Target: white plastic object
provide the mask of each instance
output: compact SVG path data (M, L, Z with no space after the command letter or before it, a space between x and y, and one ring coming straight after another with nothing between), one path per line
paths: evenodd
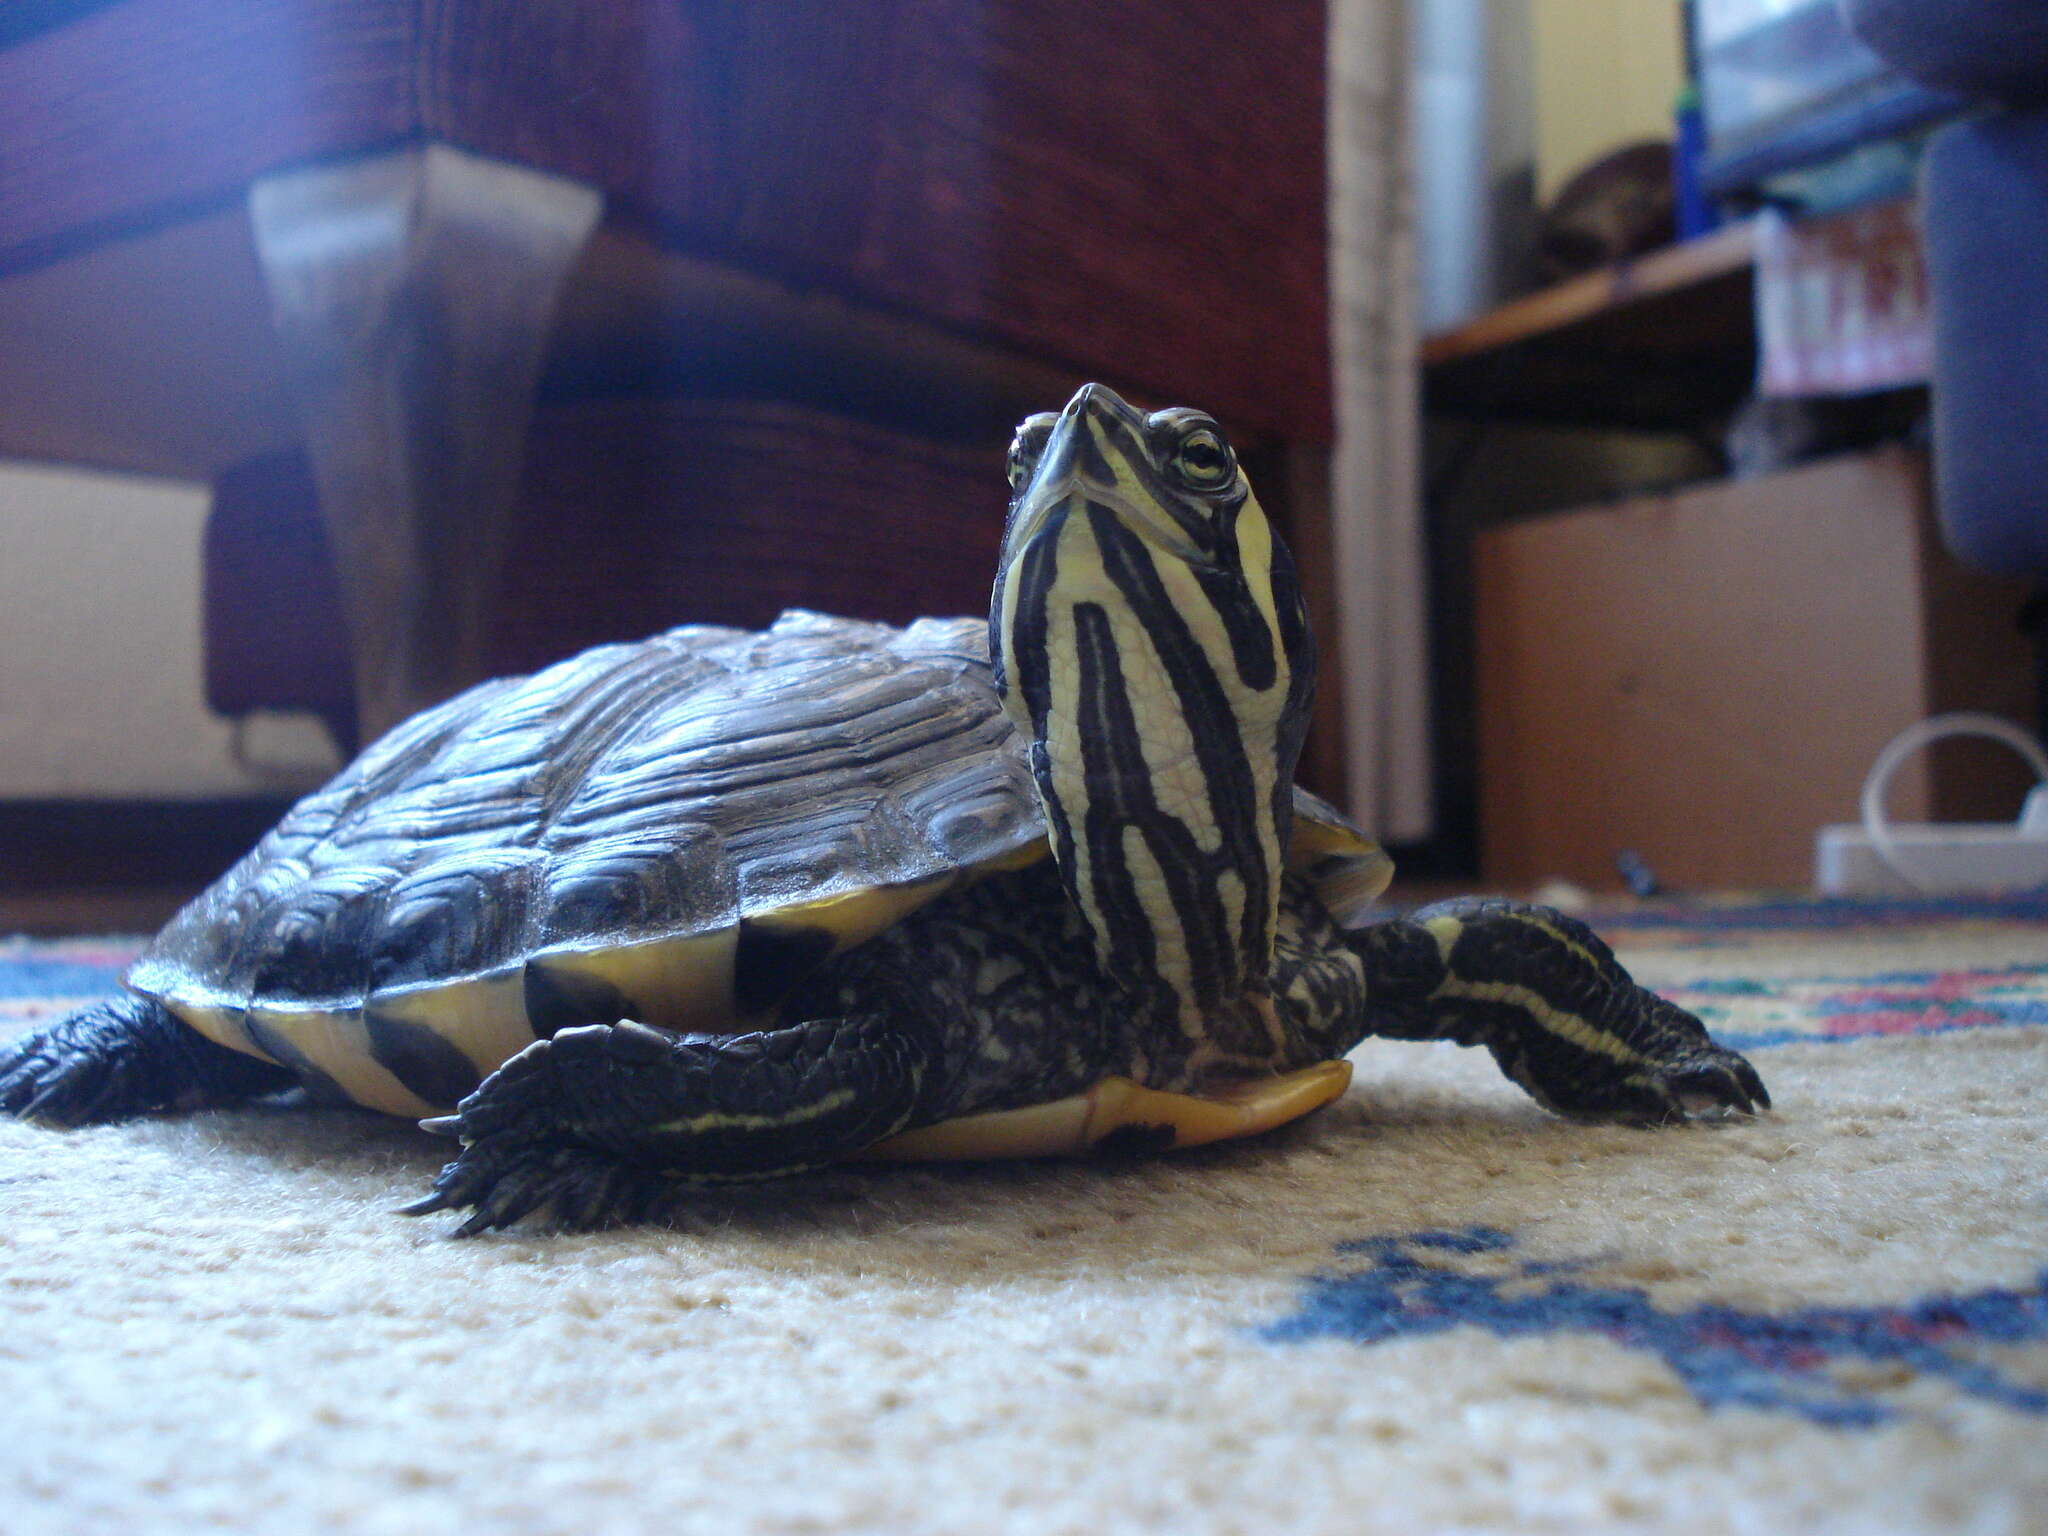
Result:
M1868 773L1861 794L1862 825L1823 827L1816 849L1816 884L1824 895L1853 895L1905 890L1926 895L1978 894L2048 885L2048 754L2034 737L2012 722L1987 714L1965 712L1934 716L1904 730L1881 750ZM2031 792L2018 822L1891 825L1885 813L1885 795L1900 765L1933 742L1955 736L1979 736L2001 741L2022 755L2042 782Z

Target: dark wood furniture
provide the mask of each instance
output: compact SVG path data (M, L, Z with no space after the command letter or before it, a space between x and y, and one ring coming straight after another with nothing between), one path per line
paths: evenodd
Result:
M1272 469L1273 502L1304 553L1313 600L1329 612L1322 456L1331 435L1325 300L1321 4L1149 0L1108 26L1081 0L880 0L860 6L734 0L565 7L533 0L56 1L0 31L0 454L215 481L267 456L304 450L334 554L352 642L352 703L369 731L486 670L506 583L518 462L533 401L620 395L751 395L950 441L996 461L1011 421L1096 376L1148 401L1188 400L1216 411ZM807 523L800 486L783 477L779 530L753 558L844 532ZM958 510L937 503L905 510L940 541ZM1334 785L1337 733L1324 726L1313 779Z
M525 476L507 518L502 576L481 636L481 667L491 675L533 671L585 646L644 635L683 621L759 628L788 607L809 607L894 622L985 607L1006 509L1003 485L981 451L791 403L676 396L607 398L540 408L527 435ZM207 530L205 614L214 706L232 716L267 707L308 709L325 717L341 741L355 735L344 617L310 464L301 450L288 450L239 465L220 480Z
M1426 339L1421 350L1428 412L1440 416L1651 430L1689 427L1731 411L1754 386L1753 227L1739 222L1701 239L1679 244L1535 292Z

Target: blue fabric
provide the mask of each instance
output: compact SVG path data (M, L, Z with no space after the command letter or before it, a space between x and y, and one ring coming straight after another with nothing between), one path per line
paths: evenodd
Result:
M1864 43L1901 71L1935 89L2005 101L2048 98L2048 0L1846 0L1845 8L1851 27Z
M1959 557L1986 569L2035 578L2048 576L2048 111L1998 113L1952 125L1935 136L1924 163L1924 211L1935 320L1934 415L1938 501L1946 538Z

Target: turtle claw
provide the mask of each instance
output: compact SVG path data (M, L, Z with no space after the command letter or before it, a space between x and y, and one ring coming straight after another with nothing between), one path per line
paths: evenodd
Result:
M1771 1099L1756 1069L1740 1055L1713 1043L1700 1028L1698 1040L1646 1056L1626 1071L1598 1070L1561 1073L1551 1061L1552 1075L1540 1076L1527 1056L1503 1062L1512 1076L1548 1107L1568 1117L1589 1122L1620 1122L1649 1126L1678 1124L1732 1115L1751 1117L1771 1108Z
M1753 1114L1762 1111L1769 1111L1773 1107L1771 1098L1758 1072L1746 1059L1736 1056L1734 1060L1734 1067L1738 1080L1749 1094L1753 1102L1749 1112Z
M438 1185L425 1196L392 1209L395 1214L410 1217L424 1216L438 1211L452 1208L458 1203L453 1196L445 1192Z
M98 1042L64 1022L50 1029L16 1039L0 1055L0 1113L61 1128L71 1128L106 1120L126 1118L118 1106L132 1096L133 1069L117 1053L88 1049Z
M473 1202L474 1212L453 1232L455 1237L468 1237L485 1231L511 1226L553 1199L554 1157L521 1159L483 1190ZM558 1154L563 1149L550 1149Z
M1770 1097L1754 1067L1742 1056L1713 1045L1699 1057L1680 1060L1654 1072L1633 1075L1632 1082L1656 1096L1665 1108L1654 1118L1666 1121L1685 1121L1725 1112L1753 1117L1771 1107Z
M625 1024L567 1028L518 1052L450 1114L419 1121L422 1130L461 1141L461 1152L441 1170L430 1193L400 1210L415 1217L449 1209L471 1213L451 1234L459 1238L506 1228L544 1211L561 1230L592 1230L640 1219L669 1181L651 1169L623 1162L619 1146L604 1144L598 1107L619 1101L625 1087L608 1069L610 1062L641 1071L669 1050L669 1038L643 1025ZM583 1093L576 1089L595 1073Z
M564 1142L511 1144L492 1138L471 1145L441 1172L429 1194L398 1209L398 1215L421 1216L445 1210L469 1210L471 1214L449 1235L464 1238L513 1226L534 1213L546 1210L557 1228L567 1231L590 1231L645 1220L666 1182L650 1171L629 1167L596 1150Z

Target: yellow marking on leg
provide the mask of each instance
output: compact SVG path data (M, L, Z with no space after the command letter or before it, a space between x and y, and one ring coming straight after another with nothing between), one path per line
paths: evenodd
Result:
M1592 1053L1602 1054L1625 1065L1646 1065L1650 1060L1615 1036L1603 1031L1582 1017L1560 1009L1529 987L1507 982L1479 982L1452 976L1440 985L1431 999L1445 998L1503 1003L1525 1010L1544 1030Z
M762 1130L783 1128L803 1124L823 1117L845 1107L853 1101L854 1090L843 1087L833 1090L814 1102L780 1114L730 1114L711 1112L660 1123L650 1128L653 1133L690 1135L723 1130Z
M1590 968L1599 971L1604 969L1602 962L1582 943L1568 936L1565 932L1536 913L1518 912L1510 914L1515 919L1539 930L1555 941L1559 945L1578 957Z
M1441 959L1448 965L1450 956L1465 926L1461 919L1447 915L1436 915L1425 920L1422 925L1435 941Z
M1249 1079L1213 1096L1201 1097L1149 1089L1121 1076L1106 1077L1088 1092L1043 1105L965 1116L888 1138L859 1154L859 1160L890 1161L991 1160L1069 1155L1086 1152L1123 1127L1166 1128L1173 1132L1172 1147L1186 1147L1261 1133L1305 1115L1339 1098L1350 1084L1352 1068L1348 1061L1332 1061L1280 1076Z
M1505 918L1520 922L1543 933L1561 947L1574 954L1594 971L1604 971L1604 965L1588 948L1537 914L1511 911L1495 911L1487 914L1490 918ZM1448 965L1452 950L1465 928L1464 920L1448 915L1439 915L1430 918L1422 924L1437 942L1440 955Z

